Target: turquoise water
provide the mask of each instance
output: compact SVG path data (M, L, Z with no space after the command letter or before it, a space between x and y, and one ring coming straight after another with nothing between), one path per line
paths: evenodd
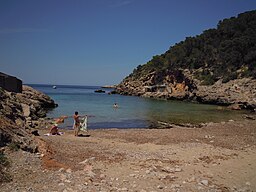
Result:
M53 89L51 85L29 85L34 88L49 95L59 106L48 113L48 117L58 117L62 115L72 116L76 110L82 115L83 114L91 115L93 117L89 117L88 126L93 129L102 128L140 128L149 127L153 123L159 121L173 123L190 123L215 122L226 121L232 119L237 119L242 118L243 111L232 111L225 108L219 111L218 106L176 101L168 101L151 99L131 96L113 95L108 94L112 89L103 89L107 93L95 93L94 91L102 88L95 86L57 86L57 89ZM69 118L61 127L72 128L72 118ZM120 108L113 108L114 103L118 104Z

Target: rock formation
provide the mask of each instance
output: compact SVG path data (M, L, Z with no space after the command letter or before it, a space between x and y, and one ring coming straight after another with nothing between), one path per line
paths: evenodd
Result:
M216 29L210 29L206 30L201 34L194 37L188 37L184 40L172 46L164 53L160 55L153 56L153 58L145 64L139 66L127 77L118 85L113 93L117 93L127 95L133 95L147 97L196 101L206 103L225 105L232 105L234 109L242 108L255 110L256 106L256 57L255 53L256 47L256 10L240 13L237 17L226 19L219 22Z
M30 133L33 126L32 120L37 120L41 118L46 116L47 109L53 108L57 106L52 99L48 96L28 86L23 85L22 93L16 93L7 91L0 87L0 139L1 139L0 143L0 147L7 145L9 143L16 143L17 145L25 150L34 151L36 150L36 146L33 142Z
M256 79L245 78L241 79L232 80L226 83L217 82L213 85L209 86L198 86L197 91L196 89L195 96L196 100L197 100L203 103L209 103L223 105L230 105L231 110L232 109L247 109L252 110L256 109Z
M230 109L247 109L252 110L256 109L256 79L247 78L232 80L223 84L221 80L213 84L208 86L199 84L195 81L184 76L183 75L183 79L178 79L172 75L163 76L165 80L160 85L160 83L144 80L147 79L151 79L154 75L152 74L145 77L144 79L134 80L131 78L127 78L121 83L117 87L115 91L117 93L125 95L131 95L154 98L166 99L187 100L194 101L202 103L222 105L231 106Z

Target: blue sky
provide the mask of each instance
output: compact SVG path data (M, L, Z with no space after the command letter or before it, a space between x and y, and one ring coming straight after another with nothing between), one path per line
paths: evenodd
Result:
M0 71L16 76L26 83L60 84L79 85L103 85L120 83L122 79L131 73L138 65L146 63L155 55L164 53L171 46L183 40L187 37L197 35L210 28L215 28L219 20L231 17L243 12L256 9L256 0L250 0L0 0Z

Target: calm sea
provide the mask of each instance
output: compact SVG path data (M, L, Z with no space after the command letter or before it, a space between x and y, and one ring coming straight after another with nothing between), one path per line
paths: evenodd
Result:
M107 93L95 93L94 91L98 89L102 89L101 87L93 86L75 86L57 85L57 89L53 89L52 85L29 85L34 88L50 96L58 105L58 107L48 112L48 117L53 117L55 118L63 115L72 116L76 110L82 115L83 114L91 115L88 120L88 126L93 129L102 128L142 128L149 127L153 123L159 121L173 123L190 123L217 122L226 121L232 119L240 119L245 111L233 111L226 109L219 110L218 106L176 101L168 101L151 99L131 96L113 95L108 94L112 89L103 89ZM72 117L70 118L61 126L67 128L71 128L73 123ZM118 104L120 108L113 108L114 103Z

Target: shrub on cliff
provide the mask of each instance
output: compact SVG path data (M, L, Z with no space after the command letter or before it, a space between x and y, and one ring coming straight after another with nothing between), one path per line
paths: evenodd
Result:
M10 166L10 162L3 152L1 150L0 152L0 183L2 182L6 182L11 181L12 178L11 177L7 170L8 170L9 166Z
M130 78L137 79L154 71L158 73L168 70L189 69L194 76L194 78L199 78L203 84L212 84L221 78L226 82L233 79L247 77L256 78L256 10L252 11L246 12L238 15L238 17L233 17L229 19L225 19L219 22L216 29L210 29L203 32L202 34L195 37L188 37L183 41L174 45L167 51L164 54L155 56L150 61L143 65L139 65L129 76ZM207 74L203 73L206 71L210 72Z

